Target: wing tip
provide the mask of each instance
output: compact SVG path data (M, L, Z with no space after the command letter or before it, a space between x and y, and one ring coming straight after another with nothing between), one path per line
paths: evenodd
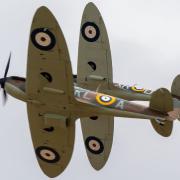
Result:
M107 158L104 162L98 163L94 163L90 158L89 161L91 165L94 170L99 171L104 168L107 163L107 159L108 160Z
M95 3L91 2L90 2L86 4L86 7L96 7Z
M39 11L43 11L45 10L48 11L46 10L50 11L46 6L41 6L36 10Z
M53 15L51 11L48 7L44 6L41 6L37 8L34 14L34 18L35 17L39 16L39 14L43 14L46 13L48 15L54 16Z
M87 3L84 9L84 12L91 11L95 11L99 13L100 15L100 12L96 5L92 2L88 2L90 3Z

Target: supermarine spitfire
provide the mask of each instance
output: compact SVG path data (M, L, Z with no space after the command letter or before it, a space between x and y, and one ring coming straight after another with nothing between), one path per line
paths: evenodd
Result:
M69 163L73 151L75 131L75 121L80 118L83 132L85 146L90 163L97 170L101 169L105 164L110 154L113 139L114 117L121 117L147 119L150 120L155 130L161 135L166 137L171 134L173 124L173 120L178 119L180 112L180 76L177 76L173 82L171 93L166 88L161 88L153 92L150 90L142 89L132 86L119 85L113 82L112 73L112 66L110 48L106 29L101 15L93 3L89 3L86 7L83 14L80 33L78 64L77 75L73 75L67 46L62 32L56 20L50 11L45 7L40 7L35 14L32 24L30 34L26 79L21 77L13 76L7 77L10 62L9 58L4 77L0 81L1 86L4 90L4 96L6 99L6 93L18 99L27 103L28 115L32 139L37 159L41 168L46 175L50 177L54 177L62 173ZM144 106L130 102L130 100L150 101L148 108Z

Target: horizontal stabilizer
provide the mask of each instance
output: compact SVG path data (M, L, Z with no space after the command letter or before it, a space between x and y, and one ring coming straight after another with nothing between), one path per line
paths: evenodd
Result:
M167 137L171 135L173 127L173 122L171 121L161 122L153 119L152 118L151 123L155 131L160 135L164 137Z
M150 102L150 108L154 110L158 111L162 113L167 113L173 110L173 101L172 97L170 93L167 89L163 88L161 88L154 92L153 93ZM170 136L173 128L173 122L171 121L161 121L157 119L151 119L151 123L155 131L159 134L164 137L166 137Z

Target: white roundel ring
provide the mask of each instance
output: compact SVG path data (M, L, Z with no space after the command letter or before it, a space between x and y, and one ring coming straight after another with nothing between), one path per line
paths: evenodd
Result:
M100 143L96 140L90 140L88 145L90 149L92 149L94 151L99 151L100 147Z
M54 160L56 156L55 157L55 153L47 149L43 149L45 150L41 150L40 152L41 158L42 156L45 160L46 159L50 161Z
M37 148L36 151L36 155L42 160L49 163L55 163L59 161L60 159L60 157L58 153L53 149L49 147L43 146L41 146Z
M89 136L85 141L86 148L92 153L95 154L99 154L103 152L104 150L104 146L102 142L99 138L93 136Z
M132 85L131 90L137 92L142 93L146 90L143 88L138 88L137 86L133 86Z
M95 37L97 33L95 27L89 25L89 27L88 25L85 29L85 33L86 37L90 38L91 39Z
M35 37L35 41L41 46L47 47L48 46L51 44L51 38L47 33L43 32L40 32L36 34Z
M98 39L100 35L100 31L98 26L93 22L87 22L83 24L81 29L81 33L84 39L89 42L93 42L97 40L98 40Z
M116 98L112 96L106 95L99 93L96 95L96 100L99 104L107 106L108 105L112 105L116 100Z
M100 97L101 101L105 102L109 102L113 99L109 96L102 96Z
M34 30L33 30L31 34L31 40L34 46L39 49L42 50L46 51L50 50L55 46L56 42L56 40L54 34L46 28L38 28Z

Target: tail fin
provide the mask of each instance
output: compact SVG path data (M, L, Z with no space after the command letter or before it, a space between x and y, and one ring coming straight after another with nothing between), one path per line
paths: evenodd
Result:
M150 108L154 110L158 111L162 113L166 113L173 110L173 102L172 97L170 93L167 89L163 88L161 88L153 92L152 96L151 97L150 104Z
M150 108L153 110L155 110L165 114L173 110L173 101L172 97L170 93L167 89L163 88L161 88L153 92L153 93L151 97L150 104ZM155 131L159 134L165 137L167 137L171 135L172 130L173 126L173 122L169 121L161 121L157 119L151 119L151 123Z
M173 98L173 103L174 111L175 111L179 114L180 114L180 75L177 75L174 79L172 83L171 90L171 91ZM180 120L180 116L178 118L178 120Z
M177 98L180 99L180 75L177 75L174 79L172 83L171 90L172 95Z

